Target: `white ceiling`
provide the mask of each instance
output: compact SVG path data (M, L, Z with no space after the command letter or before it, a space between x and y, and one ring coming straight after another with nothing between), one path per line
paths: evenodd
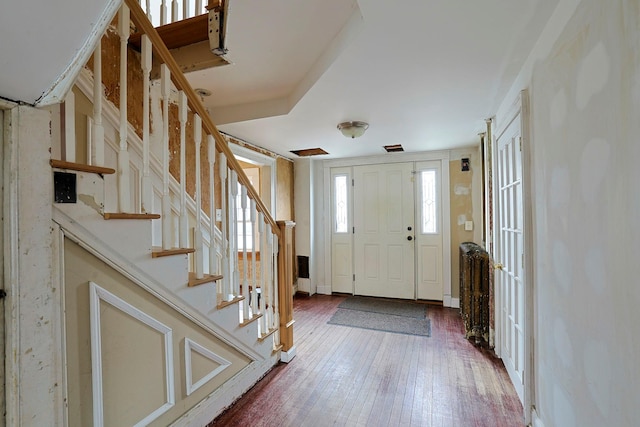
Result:
M383 145L402 144L406 151L424 151L468 146L478 142L477 134L485 128L484 120L495 112L559 0L303 0L230 0L227 40L231 65L188 75L193 85L211 90L214 94L204 101L222 131L291 158L290 150L320 147L331 153L326 158L334 158L381 154ZM90 54L91 35L103 25L110 8L117 7L118 0L66 0L62 2L14 2L0 16L0 97L33 104L73 70L74 62L83 61L82 50ZM370 129L360 138L351 140L342 136L336 128L338 122L361 119L370 123Z
M231 0L227 35L230 65L187 75L194 87L210 89L213 95L204 102L222 131L291 158L296 158L289 150L320 147L331 153L322 159L382 154L384 145L401 143L406 151L426 151L467 146L479 143L478 133L485 129L484 119L493 115L556 6L559 0L405 0L393 2L382 0ZM353 140L345 138L336 128L338 122L361 119L371 124L363 137Z

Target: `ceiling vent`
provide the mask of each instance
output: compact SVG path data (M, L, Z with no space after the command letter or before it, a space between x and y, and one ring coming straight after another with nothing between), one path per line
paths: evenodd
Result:
M291 150L290 152L300 157L305 157L330 154L324 150L320 148L308 148L310 149L295 150Z
M394 145L387 145L383 147L387 152L403 152L404 150L401 144L396 144Z

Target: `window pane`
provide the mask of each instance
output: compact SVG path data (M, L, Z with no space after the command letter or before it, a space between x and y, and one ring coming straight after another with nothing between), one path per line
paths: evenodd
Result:
M348 216L347 193L347 176L345 175L334 176L334 186L335 208L334 217L335 215L335 233L348 233Z
M437 233L437 217L436 194L436 170L426 170L420 172L421 200L421 215L422 233L426 234L433 233Z

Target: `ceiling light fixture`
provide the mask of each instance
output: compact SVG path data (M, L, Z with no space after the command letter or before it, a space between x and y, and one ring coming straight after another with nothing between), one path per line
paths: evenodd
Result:
M362 136L368 128L369 124L365 122L359 121L349 121L347 122L343 122L337 125L337 129L341 131L344 136L350 138L356 138Z

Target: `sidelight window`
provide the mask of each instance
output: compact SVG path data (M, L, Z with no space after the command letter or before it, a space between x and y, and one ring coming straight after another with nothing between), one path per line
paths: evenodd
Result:
M424 170L420 172L420 178L419 183L420 187L421 207L421 232L424 234L433 234L438 232L437 207L437 188L436 184L437 180L436 170Z
M334 211L335 222L334 229L336 233L348 233L348 186L347 188L348 178L346 175L336 175L334 178L334 205L335 213Z

